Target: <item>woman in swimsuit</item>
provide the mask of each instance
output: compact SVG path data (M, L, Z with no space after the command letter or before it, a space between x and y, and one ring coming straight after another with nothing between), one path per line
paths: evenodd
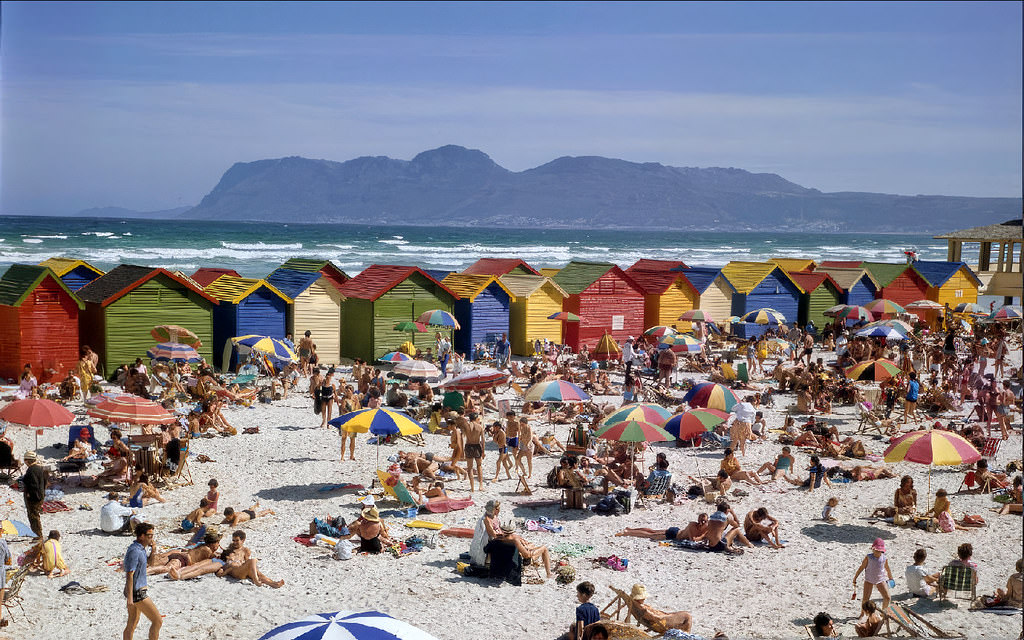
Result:
M384 530L379 518L378 510L374 507L370 507L363 512L360 517L350 527L351 535L357 535L360 540L359 551L378 555L383 549L383 543L390 543L390 539Z
M129 506L135 508L140 508L146 505L147 502L156 501L162 503L167 502L158 491L149 482L149 478L147 474L141 474L129 490L130 499Z
M724 471L729 474L730 478L735 481L744 481L754 485L761 485L766 483L762 482L757 474L742 470L742 468L731 448L727 448L723 459L720 465L720 470Z
M318 391L321 409L320 413L322 418L321 427L326 429L328 421L331 419L334 399L336 392L336 384L334 381L335 368L329 369L325 378L321 383Z
M911 515L916 512L917 500L917 493L913 486L913 479L909 476L904 476L901 480L900 486L896 491L894 495L894 506L899 514L907 515Z
M175 574L185 568L194 566L214 558L219 550L221 536L213 533L207 533L204 537L201 546L188 550L179 549L156 555L147 570L147 575L154 575L166 573L170 573L172 578L179 579ZM217 568L224 565L218 564Z
M218 510L219 493L218 490L219 482L215 479L211 479L208 484L210 489L206 497L208 503L205 515L208 517L216 514Z
M766 463L758 469L757 474L768 472L774 481L780 477L787 475L788 471L792 470L795 464L795 459L791 454L791 450L789 446L784 446L781 452L777 457L774 463Z

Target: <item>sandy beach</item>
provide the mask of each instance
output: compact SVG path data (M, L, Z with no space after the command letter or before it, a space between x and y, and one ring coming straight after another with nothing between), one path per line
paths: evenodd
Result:
M313 516L340 515L352 521L360 512L356 493L318 490L327 485L350 482L369 486L375 470L375 450L360 436L356 461L340 462L338 431L321 428L305 393L293 393L286 401L225 409L239 436L193 439L190 465L195 484L163 492L168 502L144 508L145 517L157 527L157 545L179 545L189 536L172 532L205 493L210 477L220 481L220 505L244 509L254 502L277 513L242 525L263 573L287 583L277 590L210 576L184 582L151 576L149 593L165 617L162 638L256 638L274 627L312 613L346 610L378 610L412 623L443 640L556 638L574 618L575 586L555 583L494 586L456 573L457 555L468 550L469 540L437 537L437 546L404 557L356 555L351 561L335 561L327 548L302 546L291 539L307 530ZM644 539L612 537L625 527L680 527L713 508L700 499L673 505L658 503L615 517L589 512L515 506L524 500L557 499L561 491L542 486L558 455L536 457L530 497L515 494L516 480L502 480L472 494L477 505L461 511L419 516L448 526L472 528L488 499L498 499L518 521L546 515L565 527L561 533L520 531L528 540L550 546L571 542L592 545L592 551L569 560L580 579L598 586L593 602L601 609L613 599L609 585L628 591L635 582L646 585L652 605L665 611L686 610L694 614L693 632L710 638L720 628L732 638L798 638L818 611L831 613L847 636L859 612L859 600L851 601L853 574L875 538L884 538L896 582L893 597L943 629L975 638L1015 638L1021 629L1021 617L969 611L964 594L948 603L908 597L904 571L917 547L928 550L928 570L937 571L954 556L958 544L971 542L980 571L979 596L1004 586L1022 549L1021 517L996 515L989 495L956 494L964 473L957 468L933 468L930 488L950 491L954 514L982 514L985 528L944 534L898 527L868 516L875 507L891 504L898 479L839 484L809 492L780 481L762 488L736 483L748 495L729 499L739 517L762 505L780 521L784 550L760 546L738 556L677 549ZM31 575L22 588L25 610L11 611L12 625L0 631L0 638L43 639L73 635L79 640L119 637L126 618L122 575L111 564L122 557L131 538L105 535L99 529L99 511L106 492L64 485L69 512L43 515L43 530L59 529L71 576L54 579ZM658 451L667 453L674 482L687 487L686 475L717 472L722 450L676 448L673 443L658 443L647 455L648 466ZM741 461L745 469L755 469L778 454L781 446L773 441L750 444ZM40 460L49 465L67 452L52 445L66 440L67 429L54 429L39 437ZM0 490L0 516L26 521L21 493L4 486ZM913 477L923 505L928 484L928 466L898 462L891 470ZM397 503L378 501L392 535L402 540L425 530L405 528L406 519L385 515ZM859 421L852 406L838 406L830 419L844 436L854 432ZM1021 456L1021 433L1017 428L993 460L996 469ZM777 394L775 408L765 410L769 428L780 427L794 394ZM107 585L107 592L68 596L58 589L72 579L86 586ZM13 426L7 432L19 454L33 447L33 433ZM613 554L630 561L625 572L597 566L590 559ZM448 454L448 436L426 434L423 451ZM831 496L839 497L838 525L820 520L822 508ZM484 462L485 478L493 477L496 451L489 441ZM470 496L466 480L447 483L452 496ZM867 437L868 453L880 455L888 443ZM381 462L406 447L381 446ZM25 551L27 541L8 539L15 556ZM807 467L809 455L794 450L798 471ZM566 441L568 426L552 426L559 440ZM143 620L135 637L143 637L148 624ZM240 434L246 427L259 427L258 434ZM81 415L85 410L79 401L70 407ZM1020 352L1011 353L1015 367L1020 365ZM621 402L621 397L600 397L601 401ZM198 453L212 461L197 462Z

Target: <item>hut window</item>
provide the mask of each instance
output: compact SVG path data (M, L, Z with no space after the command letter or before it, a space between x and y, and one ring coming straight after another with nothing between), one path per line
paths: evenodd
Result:
M38 303L55 303L59 301L58 294L54 292L39 291L35 293L35 301Z
M954 291L954 297L957 298L962 298L963 296L963 290L959 289Z

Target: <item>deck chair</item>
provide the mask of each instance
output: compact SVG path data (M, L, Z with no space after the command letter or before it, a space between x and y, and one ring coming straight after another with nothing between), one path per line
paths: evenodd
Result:
M384 488L385 494L393 498L403 504L407 504L419 507L418 503L403 481L399 478L395 479L391 474L379 469L377 471L378 478Z
M32 565L32 562L27 562L15 571L7 578L3 601L0 603L0 607L7 609L8 613L11 613L14 606L18 607L24 616L23 598L20 595L21 588ZM1 565L0 570L5 570Z
M571 427L567 438L566 447L566 452L581 454L591 447L591 439L588 426L585 424L578 424Z
M722 373L723 377L728 381L734 381L738 379L738 375L732 364L722 362L720 366Z
M862 402L858 402L856 406L860 419L856 434L865 435L875 435L886 436L886 429L882 424L882 418L870 409Z
M192 485L193 481L188 464L188 458L191 438L185 437L180 439L180 454L179 463L173 477L173 481L176 483L180 482L183 477L187 474L187 485Z
M970 601L973 602L976 598L976 593L975 574L973 568L967 566L955 565L946 565L942 570L937 589L937 595L940 600L947 600L947 596L950 591L955 592L965 592L970 594Z
M966 487L969 491L973 491L976 484L978 484L975 470L970 470L965 474L960 486L957 491L959 493ZM992 489L990 481L986 481L984 485L980 489L982 493L991 493Z
M631 617L635 620L637 626L642 626L657 634L664 634L668 628L663 619L652 618L637 609L635 602L629 594L615 587L609 586L616 596L601 612L602 619L606 617L617 622L620 614L624 612L625 616L622 622L628 624ZM607 613L612 606L617 607L614 613Z
M672 474L651 477L647 478L648 486L638 494L638 503L645 508L648 508L647 499L656 500L663 499L668 489L671 485Z
M885 621L886 637L893 637L901 630L916 638L939 638L943 639L962 638L962 635L954 634L944 631L928 621L921 615L908 608L903 608L900 604L892 603L883 613ZM894 624L896 628L895 632L892 627Z
M8 478L19 472L22 466L21 461L16 458L10 445L6 442L0 440L0 471Z
M743 382L750 382L749 374L746 362L741 362L736 364L736 375L739 380Z
M992 438L987 438L983 447L980 452L982 457L990 460L994 458L998 452L1002 441L1001 437L996 437Z

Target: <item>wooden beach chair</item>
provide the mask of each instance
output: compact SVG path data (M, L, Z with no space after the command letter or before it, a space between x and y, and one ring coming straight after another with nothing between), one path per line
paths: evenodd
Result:
M928 621L921 615L908 608L903 608L900 604L892 603L883 611L886 631L884 637L895 637L901 630L915 638L930 638L943 639L964 638L959 634L954 634L944 631Z
M856 433L859 435L875 435L886 436L886 429L882 424L882 418L880 414L876 413L867 407L863 402L859 402L856 406L860 419Z
M635 602L628 593L609 585L610 589L615 593L615 598L600 612L602 619L607 619L618 622L620 615L625 614L622 622L628 625L630 618L634 618L636 626L641 626L656 634L664 634L668 628L664 621L657 618L651 618L637 609ZM608 613L609 609L614 606L616 610L612 613Z
M177 468L173 477L173 483L179 484L192 486L193 482L191 472L188 466L188 456L190 448L190 444L191 438L185 437L180 439L180 448L179 463ZM187 482L183 482L181 479L187 475Z
M20 591L27 575L33 563L26 560L24 565L15 571L7 580L3 600L0 604L10 615L14 606L18 607L24 616L23 598L20 595ZM5 570L3 566L0 566L0 570ZM4 619L11 619L11 615Z
M22 465L20 460L16 458L10 445L0 440L0 471L5 477L10 478L16 473L20 471Z

